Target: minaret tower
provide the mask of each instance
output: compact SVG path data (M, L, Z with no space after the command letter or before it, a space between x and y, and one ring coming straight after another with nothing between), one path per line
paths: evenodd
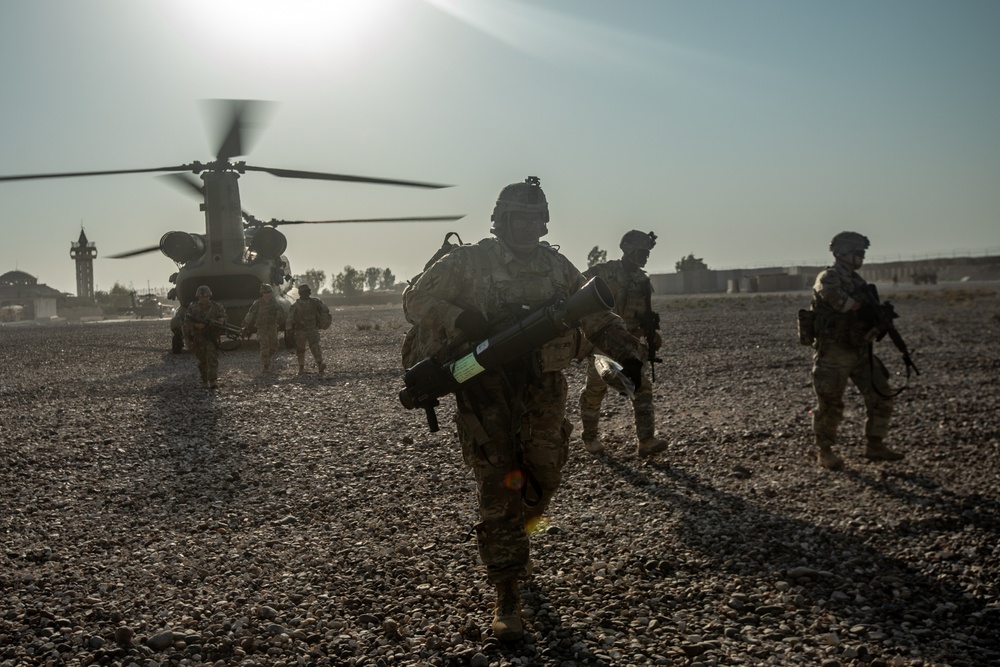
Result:
M71 258L75 260L76 264L77 296L82 298L94 299L93 259L97 256L96 245L88 240L82 227L78 241L71 244Z

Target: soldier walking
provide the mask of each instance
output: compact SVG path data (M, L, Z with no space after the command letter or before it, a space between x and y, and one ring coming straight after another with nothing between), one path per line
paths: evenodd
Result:
M572 426L566 418L567 383L563 371L576 354L580 332L574 328L521 359L479 374L456 391L456 419L464 463L471 468L476 482L480 521L475 528L479 552L489 581L495 585L497 598L492 623L493 634L503 641L517 640L524 635L518 581L530 572L529 531L542 517L561 482ZM465 350L521 320L538 309L577 292L586 282L582 275L557 249L539 241L547 232L549 209L537 177L503 188L492 214L494 238L458 246L429 267L404 294L405 318L419 330L414 339L420 355L444 359L450 353ZM581 321L582 332L622 363L627 376L638 385L644 350L617 316L609 312L590 315Z
M836 235L829 244L836 263L819 274L813 287L814 332L812 378L818 405L813 414L813 425L820 466L830 470L842 470L845 462L833 451L844 408L843 394L850 379L864 398L866 417L864 426L866 439L864 456L871 460L892 461L902 459L904 455L889 448L882 442L887 435L894 404L886 367L872 352L871 324L865 320L863 307L868 303L866 282L857 272L862 266L870 240L860 233L845 231Z
M192 343L192 350L196 356L203 387L213 390L217 388L219 351L220 347L219 338L222 327L213 325L224 325L226 320L226 309L219 303L211 299L212 291L207 285L197 287L195 301L188 307L184 323L185 331Z
M298 373L302 375L305 371L305 353L307 345L313 355L319 374L323 373L326 367L319 341L322 318L330 316L329 309L323 301L311 296L311 289L308 284L303 284L298 287L299 299L292 304L288 316L288 327L293 330L296 346L296 353L298 361Z
M260 347L261 373L265 374L270 372L272 357L276 354L279 344L279 331L285 331L286 313L274 298L271 285L265 283L260 286L260 298L254 301L243 321L242 326L245 337L256 331Z
M620 245L623 254L621 260L612 260L594 265L584 272L585 277L600 276L608 285L615 299L614 312L624 320L625 325L633 336L644 338L648 351L648 364L643 365L640 385L636 384L632 401L637 439L637 452L639 456L652 456L668 448L668 442L655 436L653 397L650 369L661 342L659 331L659 318L651 306L652 285L648 276L643 269L656 242L656 234L632 230L622 237ZM585 448L592 453L600 453L605 450L599 434L600 409L608 388L595 365L595 359L592 353L588 358L587 380L578 400L583 428L582 438Z

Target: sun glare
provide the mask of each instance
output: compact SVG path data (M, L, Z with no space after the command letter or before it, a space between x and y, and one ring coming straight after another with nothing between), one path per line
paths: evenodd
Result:
M348 54L368 43L378 34L381 23L390 19L400 0L215 0L208 2L201 0L182 0L164 4L178 28L187 33L196 33L203 47L217 49L223 53L238 52L241 57L265 54L269 57L329 56L336 54Z

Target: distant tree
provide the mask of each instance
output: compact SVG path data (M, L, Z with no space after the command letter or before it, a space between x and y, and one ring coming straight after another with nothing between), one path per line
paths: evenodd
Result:
M365 275L348 265L344 267L343 271L333 278L332 285L333 291L347 295L353 295L362 292L365 284Z
M326 281L326 274L323 270L309 269L305 273L294 277L295 285L308 284L314 294L320 293L322 287Z
M597 246L595 246L589 253L587 259L587 264L588 268L607 261L607 251L601 249Z
M369 291L375 290L382 275L382 269L374 267L370 267L365 270L364 277L365 284Z
M395 276L389 268L386 268L380 277L379 288L385 290L391 290L395 285Z
M709 268L702 258L696 258L692 253L678 261L675 265L676 272L681 272L701 270L706 270Z
M116 281L113 285L109 293L110 294L131 294L132 290L122 285Z

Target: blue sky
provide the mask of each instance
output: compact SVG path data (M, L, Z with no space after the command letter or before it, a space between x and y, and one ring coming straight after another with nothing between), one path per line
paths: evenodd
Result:
M493 202L502 186L537 174L551 204L550 240L581 268L595 244L616 257L619 238L628 229L655 230L660 240L646 268L668 273L680 257L694 252L713 268L827 262L829 238L847 228L871 237L870 259L1000 251L1000 5L991 1L747 1L433 0L133 1L4 0L0 5L0 175L154 167L212 159L218 144L203 99L240 98L276 101L267 124L244 159L252 165L455 184L444 190L293 180L253 172L240 179L244 207L262 219L317 219L465 213L468 217L453 223L286 227L292 270L388 267L401 279L418 272L449 230L472 242L487 235ZM0 183L0 272L18 268L63 291L76 291L70 247L82 224L100 252L94 271L99 289L118 281L141 289L164 286L176 265L158 253L119 261L105 256L155 244L167 230L203 231L198 204L150 174Z

